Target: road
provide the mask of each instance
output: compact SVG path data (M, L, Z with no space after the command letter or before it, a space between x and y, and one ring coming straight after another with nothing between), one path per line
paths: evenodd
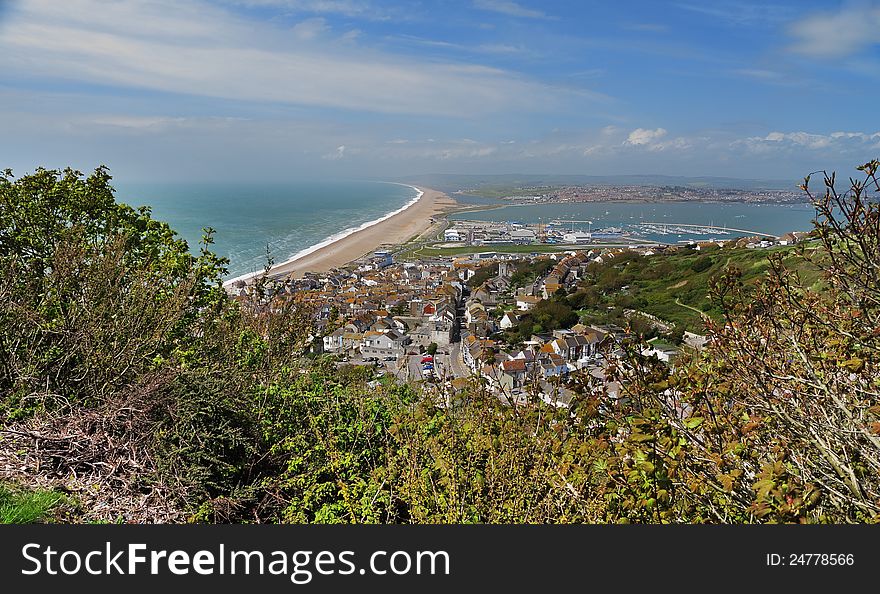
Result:
M682 303L679 298L675 298L675 303L680 306L693 311L699 314L703 318L709 318L708 314L699 309L686 304Z
M453 344L450 348L449 363L452 373L456 378L465 377L469 377L471 374L470 370L465 366L460 354L461 342Z

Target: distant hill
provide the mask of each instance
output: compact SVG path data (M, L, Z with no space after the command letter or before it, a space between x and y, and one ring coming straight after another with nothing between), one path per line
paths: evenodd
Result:
M525 186L600 185L682 186L686 187L748 190L793 190L800 180L762 180L704 176L692 177L649 174L619 175L549 175L527 174L504 174L494 175L425 174L401 177L396 180L404 183L423 184L448 192L469 188L499 187L512 188Z

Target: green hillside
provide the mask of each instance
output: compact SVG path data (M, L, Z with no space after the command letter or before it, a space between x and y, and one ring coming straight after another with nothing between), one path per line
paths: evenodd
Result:
M807 287L814 287L820 282L820 273L817 268L804 259L802 250L814 250L815 246L802 246L780 246L768 249L750 249L738 247L714 247L697 250L689 247L674 248L666 253L644 256L634 253L619 254L600 264L592 264L589 273L580 283L581 289L569 297L569 303L576 308L586 321L603 322L627 309L644 312L693 332L701 332L703 328L702 314L718 319L722 312L709 298L710 283L730 266L741 270L743 283L752 283L763 277L769 268L768 255L775 253L783 254L786 267L798 273Z

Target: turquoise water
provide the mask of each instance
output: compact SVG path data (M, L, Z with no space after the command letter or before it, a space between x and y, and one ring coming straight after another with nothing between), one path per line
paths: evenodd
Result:
M735 228L778 236L793 231L811 231L815 212L810 204L697 203L691 202L656 203L591 202L509 206L491 210L462 213L450 218L500 222L541 223L560 220L564 223L555 227L561 230L595 231L616 226L632 236L648 240L667 243L712 237L722 239L748 234L732 231L725 233L677 229L674 224L706 225ZM658 226L649 223L659 223L666 233L657 233Z
M262 270L265 264L267 244L275 262L279 263L331 237L340 235L403 207L416 197L416 190L409 186L378 182L301 182L285 184L241 184L197 183L175 184L117 184L117 200L134 206L149 205L155 218L166 221L189 242L191 250L196 251L204 227L215 228L215 251L230 259L228 278Z

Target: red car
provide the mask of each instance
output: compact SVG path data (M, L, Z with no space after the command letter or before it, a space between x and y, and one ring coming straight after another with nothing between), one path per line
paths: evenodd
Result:
M433 356L427 355L422 358L421 361L422 364L432 362L434 361Z

